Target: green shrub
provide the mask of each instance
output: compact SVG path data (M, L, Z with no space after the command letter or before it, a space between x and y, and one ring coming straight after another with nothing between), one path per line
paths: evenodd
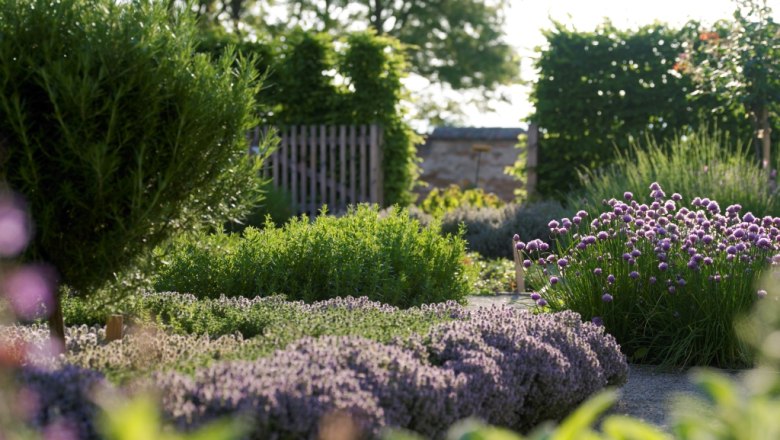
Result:
M252 209L244 216L236 221L231 222L225 225L226 232L240 232L249 226L260 228L265 224L268 216L270 216L272 222L277 226L281 226L295 216L291 194L283 188L274 187L269 181L262 186L263 201L256 207Z
M245 131L252 121L258 74L243 60L236 66L230 52L214 62L205 55L193 55L195 25L189 13L176 11L157 1L117 2L110 0L5 0L0 3L0 129L2 140L0 182L25 196L37 228L26 258L46 260L58 268L63 282L82 294L88 294L149 252L172 231L204 222L220 225L258 201L258 162L246 160Z
M433 216L441 216L460 207L483 208L502 208L504 204L502 200L492 193L485 193L483 189L479 188L475 188L463 190L457 185L454 184L445 189L434 188L419 205L423 212Z
M281 228L269 224L262 230L247 228L242 236L221 234L179 238L172 245L170 251L158 267L155 286L158 291L174 291L192 293L199 297L244 296L283 294L292 299L301 299L308 302L343 296L367 296L373 300L404 307L453 299L460 300L468 293L468 281L464 270L465 242L457 236L442 237L436 224L421 229L418 222L409 218L405 211L392 209L385 218L380 218L377 208L362 205L340 218L321 214L312 224L303 217L293 219Z
M711 133L703 128L694 133L678 136L667 142L660 142L650 138L643 142L630 142L630 150L623 152L617 151L614 164L603 169L586 170L580 175L584 190L569 198L569 205L584 209L594 215L602 206L602 202L627 191L643 195L649 182L658 182L663 188L670 188L689 197L709 197L725 205L740 204L745 212L751 212L756 215L780 215L780 193L770 181L769 171L760 169L750 151L740 145L734 146L728 136L721 132Z
M732 325L734 319L748 312L767 293L756 288L758 280L773 258L780 260L780 217L757 217L748 212L743 214L740 205L730 205L722 211L717 201L698 197L686 204L677 192L668 198L656 182L650 186L651 198L646 205L635 200L630 192L624 193L625 203L611 198L602 214L590 221L586 212L581 211L573 218L550 222L551 233L557 234L566 245L560 246L558 255L546 253L543 245L535 242L518 245L531 263L556 264L560 267L560 274L550 276L549 283L538 304L554 311L568 309L601 323L617 339L625 353L636 362L669 364L677 366L708 365L726 368L739 368L753 365L751 351L739 339Z
M447 233L454 233L462 222L465 226L465 233L464 238L468 243L468 250L480 253L484 258L512 258L512 238L517 232L523 240L540 239L546 242L551 241L547 224L551 218L562 217L569 213L560 203L552 201L544 201L525 205L509 204L502 208L459 208L445 214L442 219L442 232Z

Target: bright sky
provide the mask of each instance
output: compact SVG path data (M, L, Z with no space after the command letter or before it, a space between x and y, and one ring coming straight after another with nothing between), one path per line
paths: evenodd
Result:
M607 17L619 28L632 28L658 21L676 25L680 25L692 18L709 24L719 19L731 17L735 8L733 0L648 0L644 1L630 0L510 0L511 5L507 15L506 33L508 42L517 48L522 58L521 75L523 80L532 80L535 76L532 66L533 49L545 42L540 30L551 27L550 18L572 26L580 31L592 30ZM511 100L511 104L500 104L495 113L483 113L473 109L467 111L466 124L472 126L526 126L519 121L527 116L533 110L528 100L529 87L513 86L505 90ZM775 18L780 14L780 0L768 0L768 5L772 8Z

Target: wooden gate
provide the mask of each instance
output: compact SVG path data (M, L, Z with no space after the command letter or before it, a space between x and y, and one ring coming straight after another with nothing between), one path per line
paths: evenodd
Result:
M344 213L349 205L359 203L383 203L382 132L378 125L320 125L316 126L291 126L276 128L280 141L278 147L265 162L264 173L272 179L274 186L290 193L295 211L315 216L323 205L327 205L329 213ZM270 127L257 127L249 133L250 149L259 145Z

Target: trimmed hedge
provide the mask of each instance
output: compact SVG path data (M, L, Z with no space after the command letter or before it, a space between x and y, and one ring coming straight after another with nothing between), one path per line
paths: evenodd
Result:
M220 234L178 238L170 247L168 256L161 260L157 269L156 290L191 293L200 298L216 298L223 294L229 296L266 296L283 293L287 298L309 302L343 296L367 296L373 300L402 307L452 300L461 300L469 291L469 281L464 264L465 242L458 236L442 236L436 224L424 229L403 210L392 209L381 219L377 208L364 205L352 210L342 218L321 215L312 223L303 217L292 220L281 229L269 224L262 230L248 228L241 236Z

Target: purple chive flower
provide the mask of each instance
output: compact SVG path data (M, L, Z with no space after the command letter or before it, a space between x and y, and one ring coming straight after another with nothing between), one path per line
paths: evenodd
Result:
M633 198L633 194L630 192L624 192L623 197L627 200L631 200Z
M615 276L611 274L609 276L608 274L607 280L609 284L613 284L615 281Z
M635 279L639 278L639 273L636 271L632 271L631 273L630 271L629 277L633 278L631 279Z
M767 238L763 237L757 241L756 246L767 249L771 247L771 243Z
M622 216L622 218L625 223L630 223L633 219L630 215L626 214Z
M713 263L713 259L710 257L706 257L703 259L703 263L706 265L712 265Z
M576 213L576 215L579 217L584 218L588 217L588 213L586 211L582 210L581 210Z
M601 298L603 302L604 302L608 303L613 301L613 296L608 293L604 293Z
M575 216L572 218L572 222L577 225L579 225L580 224L582 220L581 217L577 216Z
M594 269L593 272L596 275L601 275L602 273L602 269L599 267L598 267Z
M678 193L673 193L671 198L675 201L679 201L682 200L682 196Z
M733 236L738 239L742 238L746 235L745 230L741 229L737 229L733 232Z
M638 257L642 255L641 251L637 249L635 249L631 252L631 256L635 258Z
M532 264L531 260L525 259L523 262L523 266L526 268L530 268Z
M538 240L533 240L529 242L528 242L526 246L526 248L527 250L532 252L537 250L538 248Z
M698 268L698 264L695 259L690 259L687 264L687 267L692 270L697 270Z
M603 320L602 318L598 316L594 316L591 321L594 325L599 326L604 326Z
M683 278L678 278L677 283L680 286L685 286L687 283L685 279Z
M649 187L650 190L654 191L661 190L661 187L659 183L657 182L653 182Z
M542 251L547 251L549 248L549 244L544 242L541 242L539 245L539 249Z
M737 253L737 248L734 246L729 246L726 250L727 253L732 255Z
M516 241L515 248L519 251L521 251L525 249L526 247L525 243L518 241L517 243Z
M558 277L554 276L551 276L549 279L551 285L554 285L558 283L559 281Z
M623 260L628 261L630 258L631 260L631 255L628 253L624 253L622 256Z
M668 291L670 294L674 294L676 291L675 285L674 287L673 285L668 287Z
M537 303L538 306L543 307L547 305L548 304L546 300L543 298L542 298L538 300Z
M514 242L518 242L520 241L520 237L519 234L514 234L513 236L513 240Z
M607 240L609 236L607 232L605 231L599 231L597 235L597 238L600 240Z
M654 276L650 276L648 280L650 284L655 284L657 282L657 278Z
M665 271L668 269L668 265L666 262L662 262L658 265L658 269L661 271Z
M749 212L742 217L743 221L750 223L751 223L756 220L755 219L754 215L750 212Z
M555 229L559 227L561 225L555 220L551 220L548 224L548 228L553 229Z
M757 295L759 298L763 298L766 297L768 291L761 289L757 291Z
M541 297L541 295L535 292L533 292L530 296L531 299L535 301L538 301Z
M566 267L568 265L568 261L566 258L562 258L557 261L558 266L562 268Z

